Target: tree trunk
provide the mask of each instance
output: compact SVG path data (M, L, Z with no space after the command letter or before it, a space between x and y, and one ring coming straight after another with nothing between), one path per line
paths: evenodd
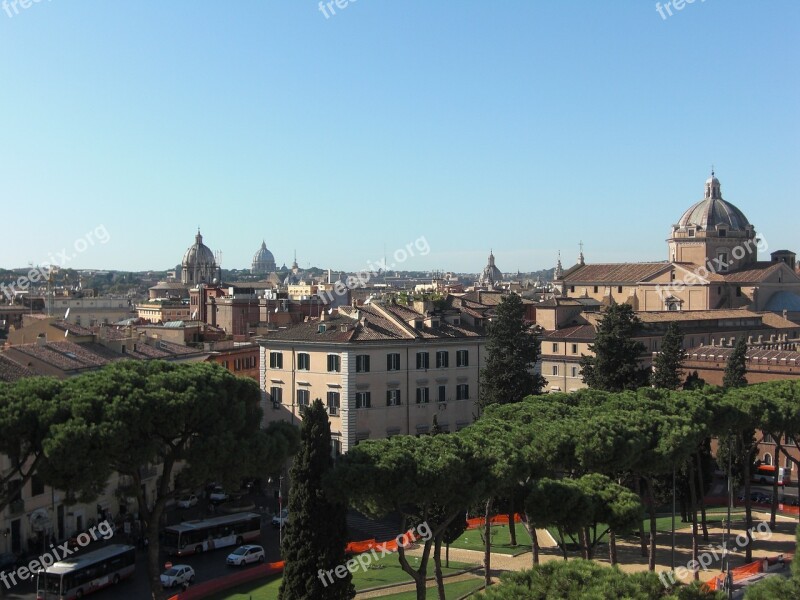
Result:
M609 530L609 556L610 564L613 566L617 564L616 536L614 530Z
M745 504L746 522L745 527L747 531L747 543L745 549L745 560L747 563L752 562L752 548L750 530L752 527L752 515L751 488L751 484L750 446L742 451L743 476L745 489ZM744 436L740 436L742 445L744 446Z
M517 543L515 523L515 507L514 503L513 492L509 500L508 516L509 524L508 522L510 539L510 544L512 547L516 547Z
M415 583L416 595L417 600L426 600L427 589L426 588L426 573L427 565L433 540L429 539L424 545L423 555L420 559L419 569L416 570L411 567L405 555L405 549L400 545L398 545L398 554L401 567L405 572L411 576ZM403 530L405 530L406 521L404 518L403 523Z
M587 527L582 527L579 534L580 536L582 558L586 560L590 560L589 551L589 535Z
M449 553L450 545L448 542L446 545L446 568L450 568L449 561Z
M771 510L770 517L770 527L773 531L776 525L776 515L778 503L778 481L780 468L779 466L782 447L780 443L781 438L781 434L773 435L773 436L776 441L775 458L775 477L773 478Z
M491 584L491 527L490 516L492 504L492 499L491 497L486 501L485 510L485 521L484 525L485 537L485 550L484 555L485 577L484 585L487 589Z
M646 541L645 534L644 519L640 524L640 546L641 556L646 557L648 556L647 542ZM636 491L639 496L644 503L644 497L642 487L641 478L638 474L635 475L636 483Z
M646 479L648 501L649 507L648 511L650 519L649 548L648 570L655 571L656 559L656 539L657 529L655 500L653 492L653 480L651 476Z
M443 579L443 575L441 565L441 536L437 536L435 539L434 556L434 572L436 581L439 600L446 600Z
M689 470L690 509L690 516L692 523L692 559L694 562L693 577L695 581L699 581L699 571L697 568L698 562L698 537L697 518L696 485L694 467L694 462L691 458L688 460Z
M701 514L701 521L703 537L704 542L708 542L709 539L706 516L706 510L704 498L705 494L705 488L703 472L702 468L701 455L698 450L695 454L697 462L697 474L699 486L699 497L698 497Z
M566 541L565 532L559 527L557 531L561 540L561 544L562 552L565 562L568 558L566 546Z
M532 566L539 564L539 550L538 539L536 533L536 528L530 525L531 521L530 515L525 514L525 520L523 524L531 539L532 559Z

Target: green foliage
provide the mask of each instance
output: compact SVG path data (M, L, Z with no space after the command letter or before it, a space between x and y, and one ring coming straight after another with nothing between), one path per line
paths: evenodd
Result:
M682 369L685 356L683 348L683 336L676 322L670 322L662 339L660 351L654 360L651 382L654 387L659 388L675 390L681 387L683 373Z
M486 347L486 365L481 371L480 401L481 407L496 404L517 403L527 396L540 393L545 381L541 375L532 372L534 366L540 357L540 340L536 334L531 333L524 319L524 306L521 298L515 294L508 294L497 306L494 319L489 326Z
M633 338L640 321L629 304L612 304L605 309L598 324L595 342L588 347L595 356L581 356L582 379L590 388L615 392L634 389L642 385L642 375L638 360L640 355L646 350L642 344Z
M488 600L604 600L611 598L624 598L628 600L710 600L723 597L715 593L704 593L695 588L693 595L685 596L680 595L684 588L669 588L664 586L655 573L643 573L627 574L614 567L607 567L593 562L580 559L565 561L552 561L536 566L530 570L508 573L502 577L502 583L481 593L476 597Z
M703 388L706 384L705 380L701 378L696 370L689 374L683 384L683 390L699 390Z
M309 598L324 600L346 600L356 596L351 573L347 571L346 577L323 581L317 576L320 570L329 570L346 563L345 547L347 542L346 505L331 499L323 486L323 478L333 467L330 426L327 411L318 398L304 413L301 431L301 447L294 460L290 473L291 484L288 501L289 519L283 540L282 551L286 565L279 595L280 600L299 600Z
M44 377L22 378L14 384L0 384L0 456L5 455L10 468L0 471L0 511L4 510L18 490L37 472L44 474L47 469L47 459L43 448L51 426L68 420L69 416L65 405L60 398L62 383L56 379Z
M747 344L745 336L743 335L739 337L732 353L729 357L727 362L723 379L723 388L737 388L747 386L746 371L746 360Z

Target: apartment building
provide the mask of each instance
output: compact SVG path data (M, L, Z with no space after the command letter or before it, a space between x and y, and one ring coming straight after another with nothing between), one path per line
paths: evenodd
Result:
M485 331L459 310L447 307L435 311L432 302L418 301L409 306L390 302L341 307L336 311L324 311L319 318L307 318L303 323L278 329L259 341L261 366L260 381L265 396L265 421L288 420L295 423L301 420L303 408L319 397L327 406L331 421L334 451L344 452L364 439L384 438L399 434L421 435L429 432L435 419L445 431L456 431L470 424L479 414L478 396L480 373L484 361Z

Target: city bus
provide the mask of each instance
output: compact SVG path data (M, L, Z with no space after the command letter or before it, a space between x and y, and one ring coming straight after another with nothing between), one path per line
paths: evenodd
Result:
M117 584L122 580L132 576L135 570L135 561L136 549L131 545L113 544L93 551L57 562L37 574L37 600L70 600L79 598L108 586Z
M776 474L776 466L772 465L762 465L764 464L752 467L752 471L751 482L769 485L773 485ZM778 481L778 485L782 486L788 484L790 481L790 472L783 467L777 467Z
M184 556L203 552L232 545L241 545L246 542L258 540L261 534L261 515L254 513L238 513L201 520L189 521L167 527L163 530L161 544L163 549L170 555Z

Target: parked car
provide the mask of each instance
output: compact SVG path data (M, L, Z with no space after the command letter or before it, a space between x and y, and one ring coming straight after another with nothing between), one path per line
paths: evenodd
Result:
M265 562L265 553L263 547L258 545L244 545L239 547L227 556L226 563L229 565L240 566L246 564Z
M221 486L215 486L209 495L209 501L213 503L218 504L227 501L229 498L229 496L224 490Z
M194 494L190 494L182 497L177 500L176 504L178 508L187 509L194 506L198 504L198 497Z
M13 572L16 568L18 563L18 559L17 555L10 553L2 553L0 556L0 573L9 572Z
M281 528L289 522L289 518L288 509L284 509L278 514L272 517L272 525L277 528Z
M195 571L191 566L183 564L179 564L173 566L165 571L160 577L162 586L165 588L174 588L188 583L192 583L195 577Z

